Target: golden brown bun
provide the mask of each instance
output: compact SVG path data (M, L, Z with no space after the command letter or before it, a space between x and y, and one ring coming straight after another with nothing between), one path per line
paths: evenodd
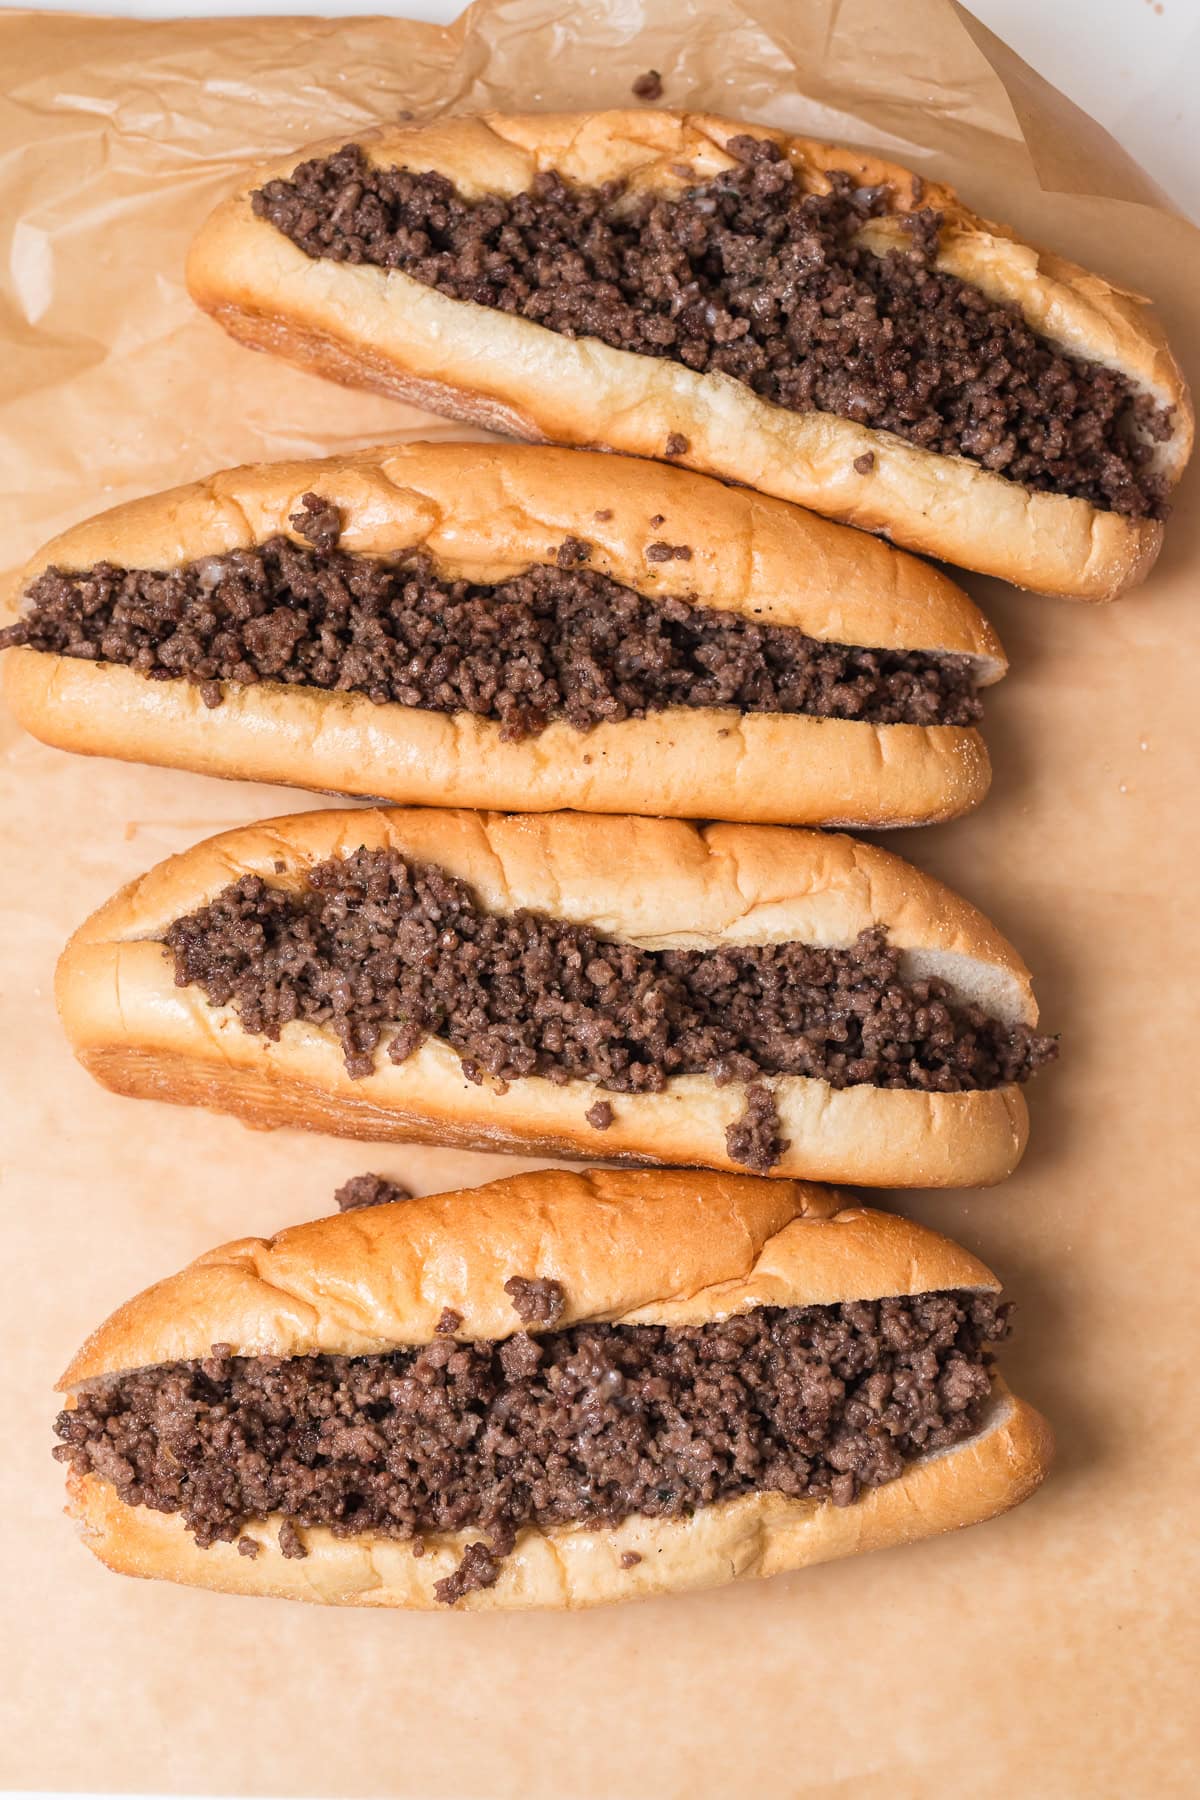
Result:
M846 837L768 827L564 814L489 816L469 812L391 809L304 813L224 833L158 866L117 895L78 931L60 960L56 988L61 1017L76 1054L95 1077L116 1092L230 1110L256 1126L295 1125L344 1135L734 1170L724 1134L744 1108L744 1089L701 1075L673 1077L659 1094L603 1094L615 1115L610 1129L598 1133L584 1117L602 1091L582 1079L559 1085L539 1076L471 1084L449 1044L430 1037L399 1066L385 1059L363 1080L350 1079L336 1037L323 1027L295 1021L275 1042L243 1032L231 1008L212 1008L198 987L175 987L171 959L159 941L172 920L199 907L246 872L286 886L322 860L361 848L392 848L466 880L489 911L532 909L650 949L786 942L847 946L867 928L884 923L909 975L935 974L1000 1018L1037 1022L1028 970L989 921L942 885L886 852ZM971 1186L1000 1181L1015 1168L1026 1143L1027 1113L1019 1087L948 1094L858 1086L835 1090L822 1080L768 1077L788 1147L772 1175L892 1186Z
M397 271L311 259L272 225L253 216L249 195L266 180L289 175L300 161L341 147L340 137L257 171L208 219L191 248L187 276L193 298L243 343L289 357L329 376L517 436L661 457L671 434L683 434L690 446L680 461L885 535L909 547L1049 593L1094 600L1112 599L1144 577L1161 547L1162 524L1101 511L1085 500L1032 492L962 458L943 456L829 414L791 412L763 400L734 379L611 348L592 338L571 340L521 317L451 299ZM879 250L898 240L897 216L914 207L912 174L877 158L709 115L640 110L578 115L484 116L384 128L356 139L376 164L442 172L468 196L523 191L538 171L552 169L583 185L619 178L666 193L711 177L734 162L724 145L741 132L776 141L808 188L820 191L830 169L849 170L862 185L890 185L893 212L868 226L863 240ZM945 214L937 267L1020 309L1031 327L1069 354L1115 368L1175 414L1170 439L1155 448L1156 467L1173 483L1190 455L1194 421L1185 382L1157 321L1142 300L970 213L948 187L926 184L923 200ZM876 459L866 474L854 466L867 451Z
M688 1170L646 1172L541 1170L502 1178L484 1186L364 1209L289 1228L270 1239L248 1238L220 1246L121 1307L83 1346L58 1384L61 1392L114 1373L207 1356L216 1341L245 1356L372 1355L432 1342L445 1307L461 1315L456 1338L495 1342L525 1329L503 1285L514 1276L558 1280L566 1298L558 1328L598 1322L679 1327L703 1324L765 1306L811 1306L959 1288L997 1292L1000 1284L985 1265L955 1244L900 1216L847 1205L844 1194L812 1184Z
M445 1305L462 1314L461 1338L503 1338L521 1327L502 1284L514 1274L552 1276L565 1288L564 1326L587 1321L694 1325L762 1306L803 1306L959 1287L996 1291L992 1272L956 1245L904 1219L858 1208L838 1212L840 1195L803 1185L679 1171L654 1176L546 1171L497 1181L481 1189L385 1206L222 1247L127 1304L88 1341L59 1385L64 1389L133 1368L205 1355L216 1341L246 1355L370 1354L429 1341ZM865 1494L850 1508L756 1493L707 1507L689 1520L626 1519L614 1527L525 1527L495 1587L470 1596L465 1604L482 1608L571 1607L708 1586L742 1575L766 1575L975 1523L1015 1505L1037 1486L1048 1466L1053 1445L1045 1422L999 1384L978 1435L952 1450L918 1460L897 1481ZM278 1517L248 1526L261 1551L252 1561L227 1544L199 1551L180 1519L126 1506L100 1479L70 1477L70 1506L88 1545L111 1569L224 1590L356 1605L433 1607L435 1582L452 1572L475 1531L429 1537L419 1560L403 1542L302 1528L307 1558L286 1560L277 1547ZM630 1570L620 1565L626 1551L642 1557Z
M951 652L972 658L982 684L999 680L1007 665L995 635L966 595L945 576L877 541L771 500L662 465L543 448L413 443L323 460L252 466L118 507L67 532L43 548L18 578L16 597L49 566L78 571L105 560L124 567L159 569L256 545L279 533L300 541L289 519L311 489L339 507L346 550L375 557L421 547L448 577L490 584L549 559L568 536L593 544L590 567L649 596L676 596L832 641L881 648ZM125 667L18 649L5 659L6 698L21 723L40 739L69 750L394 801L547 810L567 807L765 822L889 826L939 821L963 813L984 797L991 772L978 732L960 727L881 726L807 716L677 708L581 733L563 720L521 743L504 742L499 722L276 683L226 687L222 706L210 710L187 680L151 681ZM692 547L691 561L646 562L646 547L661 540Z

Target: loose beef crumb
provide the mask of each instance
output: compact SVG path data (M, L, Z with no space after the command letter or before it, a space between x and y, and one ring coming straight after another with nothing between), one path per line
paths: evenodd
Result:
M665 457L672 458L685 455L690 448L689 441L686 437L678 433L673 433L668 436L665 447Z
M729 141L738 166L679 194L631 193L618 182L587 190L542 172L524 194L467 202L441 174L374 168L357 145L300 165L289 179L274 179L253 196L253 208L310 256L395 269L454 298L515 313L557 332L731 376L779 407L832 413L940 453L962 456L1035 490L1074 495L1129 516L1164 516L1167 482L1150 468L1154 444L1170 435L1172 415L1113 369L1063 354L1029 328L1018 310L935 268L941 217L928 208L907 215L908 245L877 257L856 240L867 221L889 210L887 188L858 188L850 175L833 172L828 193L805 193L776 144L747 135Z
M434 1592L440 1602L451 1605L468 1593L488 1588L496 1584L500 1571L500 1564L486 1543L479 1542L468 1546L458 1568L453 1575L434 1583Z
M504 1283L504 1292L510 1296L514 1309L524 1324L540 1324L552 1329L561 1316L565 1305L565 1295L561 1284L554 1279L514 1277Z
M199 985L214 1006L233 1005L245 1031L275 1039L290 1020L305 1019L336 1032L352 1077L370 1074L381 1050L399 1062L428 1034L450 1043L473 1079L588 1080L611 1092L657 1092L673 1075L707 1073L721 1082L753 1083L765 1075L805 1075L841 1087L862 1084L950 1093L1022 1081L1057 1053L1056 1041L956 1000L948 984L933 978L906 980L882 929L867 931L847 950L793 944L652 952L603 939L591 929L527 912L499 916L486 913L465 883L389 851L361 851L312 868L306 888L294 893L247 875L165 932L178 986ZM757 1167L771 1127L762 1100L752 1102L743 1140Z
M374 701L497 720L505 741L520 741L561 717L580 731L674 706L735 708L743 712L796 713L887 723L972 725L982 714L970 658L933 652L903 652L824 643L798 631L672 598L643 596L585 567L592 547L574 537L548 552L551 561L494 586L442 579L421 553L386 561L341 552L336 547L337 512L319 509L293 521L321 547L312 549L283 538L167 571L129 570L103 562L84 572L49 569L28 588L24 617L0 633L0 648L19 645L64 656L127 665L150 680L186 679L199 685L205 705L221 706L224 681L247 687L262 681L362 694ZM691 559L691 547L655 543L646 552L650 564Z
M614 1121L614 1112L611 1103L603 1101L598 1101L584 1113L586 1121L597 1131L603 1131L609 1129Z
M278 1535L279 1548L286 1559L302 1559L307 1557L308 1552L290 1519L285 1519L279 1528Z
M875 463L875 453L867 452L855 459L853 465L857 473L865 475L873 470Z
M239 1555L253 1560L258 1556L261 1546L256 1540L243 1536L238 1539L237 1546Z
M631 1551L624 1551L620 1558L620 1565L622 1569L628 1570L638 1565L643 1559L639 1553Z
M632 85L632 93L639 99L650 102L660 99L664 91L664 85L659 71L651 69L636 78Z
M745 1110L741 1117L726 1129L726 1148L731 1160L758 1172L766 1173L778 1162L789 1147L789 1140L779 1136L779 1121L774 1097L769 1089L760 1083L747 1087Z
M462 1324L462 1315L454 1309L447 1306L442 1309L435 1330L436 1335L453 1336Z
M335 505L312 492L302 495L300 510L290 516L290 522L299 534L318 552L327 553L337 547L342 529L341 513Z
M411 1190L388 1178L370 1172L349 1179L336 1190L334 1197L339 1210L343 1212L405 1201L412 1198Z
M279 1544L285 1556L303 1552L296 1527L326 1526L338 1539L366 1534L410 1540L417 1551L426 1533L479 1532L440 1598L448 1603L493 1579L522 1525L615 1525L632 1515L678 1519L719 1500L759 1490L850 1505L859 1492L895 1479L913 1457L960 1442L978 1428L989 1393L990 1347L1006 1335L1008 1308L990 1294L950 1292L799 1309L766 1308L700 1327L586 1325L498 1342L434 1342L386 1355L234 1358L162 1365L92 1382L56 1420L57 1459L111 1483L124 1503L180 1515L200 1546L236 1541L247 1523L282 1513Z

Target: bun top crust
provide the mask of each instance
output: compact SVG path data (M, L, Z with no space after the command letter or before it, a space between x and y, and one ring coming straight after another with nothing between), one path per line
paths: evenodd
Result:
M1194 415L1187 385L1160 324L1145 299L1050 253L1026 245L1006 226L984 219L965 206L951 186L918 179L911 171L874 155L707 113L622 109L598 113L508 115L496 113L434 121L427 125L387 126L354 138L376 165L442 172L469 200L491 192L510 196L527 189L536 173L552 170L583 186L621 179L635 188L669 193L710 179L737 163L726 147L731 138L747 135L777 143L807 191L825 192L831 172L850 174L859 186L887 186L890 212L868 226L863 242L881 250L898 241L897 218L918 207L930 206L944 215L937 266L977 287L992 299L1017 304L1030 327L1070 354L1120 370L1139 388L1176 411L1171 436L1155 448L1154 467L1176 480L1193 449ZM349 137L344 133L257 172L244 193L272 178L289 175L300 162L339 150Z
M370 557L424 549L444 575L483 584L501 580L553 558L564 539L578 537L593 546L588 567L653 598L670 596L799 630L821 640L869 647L951 652L975 658L984 684L1000 679L1007 665L1001 645L977 607L946 575L874 538L771 499L671 466L591 452L515 445L415 443L380 447L322 460L251 465L117 507L69 530L45 546L20 575L11 606L48 566L81 571L104 559L131 568L171 568L202 557L253 547L278 534L302 542L290 518L311 490L336 504L343 520L342 549ZM690 560L646 561L646 550L657 541L690 547Z
M123 1306L84 1344L59 1383L60 1391L121 1371L209 1355L212 1343L226 1343L242 1355L374 1354L431 1341L445 1307L461 1315L456 1337L501 1339L525 1329L503 1285L513 1277L554 1279L564 1288L565 1308L556 1328L589 1321L680 1326L703 1323L762 1306L808 1306L960 1287L995 1291L1000 1284L984 1265L940 1235L894 1215L843 1205L845 1197L827 1187L692 1171L566 1173L554 1170L508 1177L482 1187L340 1215L286 1230L270 1240L247 1238L218 1248Z
M299 886L313 864L361 849L388 849L437 866L471 885L486 909L499 913L523 908L597 929L602 935L650 949L754 945L794 941L825 947L850 946L862 931L884 924L909 976L936 974L1001 1018L1037 1023L1029 972L1013 947L982 914L939 882L892 854L844 835L769 826L718 824L699 827L683 821L570 813L507 815L455 809L327 809L224 832L162 863L121 891L78 930L72 946L161 938L172 921L204 904L247 872L280 886Z

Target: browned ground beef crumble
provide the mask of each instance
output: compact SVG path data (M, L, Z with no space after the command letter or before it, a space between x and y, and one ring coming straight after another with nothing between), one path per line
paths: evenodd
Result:
M339 1211L344 1212L363 1209L386 1204L394 1204L413 1198L410 1190L389 1178L372 1173L367 1173L350 1178L335 1191L334 1199Z
M565 1307L565 1293L560 1282L546 1278L514 1277L504 1283L504 1291L510 1298L514 1309L525 1326L541 1326L552 1330L557 1324Z
M955 1000L943 981L900 979L899 957L882 930L865 931L850 949L824 949L789 943L761 947L652 951L604 940L594 930L524 911L505 916L486 914L467 885L437 868L408 862L397 851L364 849L313 867L303 890L293 892L245 875L206 906L173 922L165 934L179 986L199 984L212 1005L233 1004L245 1030L274 1039L290 1020L309 1020L336 1031L351 1076L371 1073L381 1048L399 1064L431 1033L451 1044L469 1081L539 1075L559 1083L582 1078L618 1094L659 1091L672 1075L709 1072L720 1083L748 1083L746 1116L729 1130L729 1154L751 1168L770 1168L785 1148L765 1074L813 1075L839 1088L857 1084L951 1092L1022 1081L1057 1052L1056 1041Z
M421 1534L478 1530L488 1541L470 1546L457 1573L437 1585L444 1602L493 1582L522 1525L615 1524L632 1515L673 1519L725 1498L760 1490L850 1504L860 1491L896 1479L912 1457L958 1443L978 1428L989 1391L989 1346L1007 1335L1009 1309L993 1295L953 1292L801 1309L764 1309L701 1327L582 1325L544 1335L471 1343L441 1337L422 1348L366 1357L241 1358L216 1344L209 1359L153 1367L91 1383L56 1421L57 1458L112 1484L125 1503L181 1515L201 1546L237 1540L247 1522L283 1513L282 1553L305 1554L296 1527L327 1525L337 1537L368 1532L408 1539L422 1552Z
M1170 436L1171 414L1114 370L1062 354L1028 328L1018 310L933 267L942 216L925 207L907 216L908 247L878 257L853 241L867 220L888 210L887 188L856 188L848 175L834 173L827 195L804 194L777 145L743 135L727 145L739 166L675 197L628 193L619 182L592 189L570 186L554 173L539 174L528 192L467 202L441 174L374 168L357 146L308 162L254 194L252 207L310 256L395 269L454 298L517 314L570 337L591 336L619 349L678 361L696 371L724 371L780 407L833 413L939 453L961 455L1032 489L1075 496L1130 516L1164 516L1166 484L1150 467L1154 443Z
M504 740L522 740L562 717L580 731L674 706L808 714L880 724L973 725L982 714L971 659L947 653L883 650L821 642L796 630L666 597L649 598L585 567L591 545L572 538L559 547L556 561L492 586L440 578L426 555L413 553L388 562L338 550L340 520L336 510L310 493L293 521L312 547L278 536L255 548L202 559L170 571L130 570L103 563L81 573L49 568L29 587L24 617L0 633L0 648L21 645L57 654L130 666L152 680L184 678L200 685L206 704L220 706L224 681L246 686L265 681L364 694L372 700L498 720ZM649 543L648 564L679 557L688 547Z

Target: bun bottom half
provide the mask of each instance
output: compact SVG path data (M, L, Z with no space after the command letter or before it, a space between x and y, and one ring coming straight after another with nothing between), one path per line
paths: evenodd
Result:
M672 708L640 719L597 725L585 734L557 719L530 741L506 742L496 721L373 702L366 697L266 682L249 687L226 683L221 707L206 708L198 687L181 679L153 681L128 668L18 647L6 653L3 686L9 708L29 734L60 750L387 802L531 812L569 810L882 830L945 822L972 810L986 795L992 777L987 750L977 729L956 726L878 725L802 714L749 714L730 709Z
M462 1610L580 1609L611 1602L714 1587L735 1579L768 1577L859 1553L905 1544L985 1521L1015 1507L1039 1486L1050 1466L1054 1439L1044 1418L995 1379L991 1407L979 1432L961 1444L916 1461L896 1480L865 1492L849 1507L761 1492L717 1503L683 1520L632 1516L613 1527L524 1527L494 1586L471 1593L457 1604ZM427 1538L423 1557L402 1540L362 1537L337 1539L326 1528L296 1528L308 1554L286 1559L276 1545L281 1518L253 1522L243 1534L260 1545L256 1557L242 1555L234 1543L198 1548L179 1516L126 1506L111 1486L94 1476L70 1476L68 1509L89 1549L112 1571L234 1594L258 1595L336 1605L444 1611L433 1584L452 1574L478 1530ZM625 1568L621 1557L632 1554L641 1559Z
M73 974L113 985L84 992L68 971L60 980L75 1055L98 1083L119 1094L229 1112L254 1129L297 1128L373 1142L416 1142L477 1151L557 1156L629 1167L694 1166L746 1174L728 1154L725 1134L744 1109L743 1089L700 1076L675 1077L658 1094L616 1095L577 1079L561 1086L539 1077L516 1079L503 1094L496 1083L469 1083L451 1046L429 1038L402 1066L386 1065L358 1082L349 1077L335 1041L317 1028L293 1023L277 1044L244 1033L228 1010L213 1009L198 995L169 988L169 976L147 988L128 978L158 947L125 944L102 971L103 956L73 962ZM975 1187L1000 1183L1017 1167L1028 1140L1028 1112L1017 1086L947 1095L859 1086L836 1090L818 1079L767 1078L789 1146L767 1176L888 1187ZM583 1115L598 1098L611 1101L615 1122L604 1132L590 1126Z

